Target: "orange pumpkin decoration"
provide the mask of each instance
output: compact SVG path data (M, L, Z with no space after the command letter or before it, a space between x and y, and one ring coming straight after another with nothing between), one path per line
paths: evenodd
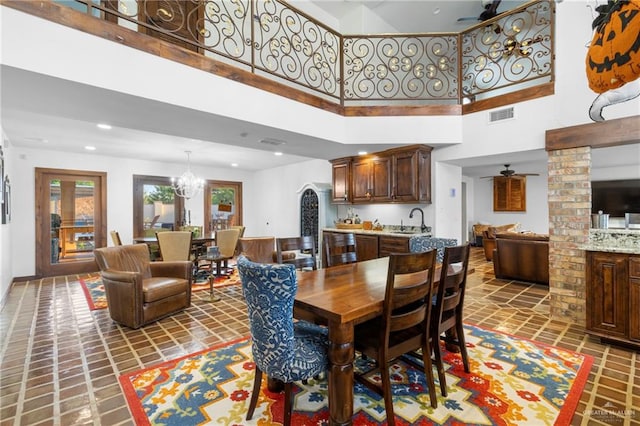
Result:
M593 23L597 26L587 54L586 63L586 70L589 86L595 93L603 93L620 87L640 77L640 0L617 0L608 2L608 6L601 6L597 9L601 14Z

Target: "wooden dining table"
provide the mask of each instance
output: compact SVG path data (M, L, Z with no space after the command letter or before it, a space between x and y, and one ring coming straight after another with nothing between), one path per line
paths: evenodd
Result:
M331 425L350 425L352 421L354 380L353 363L355 355L354 344L354 326L382 314L385 294L389 257L376 259L311 271L301 271L297 272L298 288L294 303L294 317L312 321L320 319L328 324L329 340L328 356L329 360L329 368L328 399ZM434 278L434 287L439 281L441 267L437 267ZM400 285L406 284L401 280ZM410 277L404 280L410 281Z

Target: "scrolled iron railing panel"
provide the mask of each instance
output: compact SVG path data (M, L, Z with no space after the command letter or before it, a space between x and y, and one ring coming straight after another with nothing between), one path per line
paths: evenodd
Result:
M552 42L552 5L547 1L542 1L488 23L463 34L462 39L462 89L465 96L479 94L542 78L551 78L553 73Z
M340 35L310 19L283 3L276 1L256 1L256 26L254 32L255 68L333 96L338 97L340 92L339 80L340 70Z
M383 100L388 101L411 100L454 99L458 97L457 35L443 35L427 36L412 35L408 36L379 37L373 36L362 37L344 36L344 95L345 101L353 100L362 101Z
M203 45L209 50L219 53L226 57L241 61L247 64L251 64L251 30L252 20L250 0L205 0L204 5L204 13L201 19L203 25L198 27L204 28Z
M101 17L122 26L167 40L197 52L268 77L345 105L415 105L459 103L465 98L490 97L553 80L553 2L549 0L534 1L478 25L463 33L449 34L406 34L371 36L343 36L280 0L76 0L63 2L94 17Z

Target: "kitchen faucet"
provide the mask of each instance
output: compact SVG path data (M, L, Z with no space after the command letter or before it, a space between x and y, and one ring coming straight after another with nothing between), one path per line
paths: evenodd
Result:
M421 215L421 232L424 233L427 231L427 227L424 222L424 213L422 209L417 207L415 207L410 211L409 218L413 218L413 215L415 211L419 211Z

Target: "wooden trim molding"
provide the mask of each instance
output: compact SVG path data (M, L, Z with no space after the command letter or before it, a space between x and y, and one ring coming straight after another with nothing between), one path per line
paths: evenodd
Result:
M640 115L634 116L561 128L557 129L547 130L545 134L545 149L549 151L584 147L599 148L631 144L640 143Z

